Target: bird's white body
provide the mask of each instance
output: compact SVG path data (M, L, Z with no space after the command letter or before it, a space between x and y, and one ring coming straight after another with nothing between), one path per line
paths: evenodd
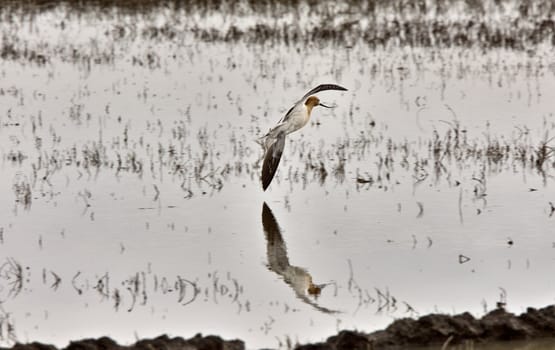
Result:
M264 150L266 150L274 143L278 136L283 133L287 135L300 129L306 125L310 119L311 110L305 105L304 100L296 103L283 118L279 121L277 125L271 129L266 135L262 137Z
M284 131L288 134L298 130L306 125L309 121L312 107L309 111L309 108L304 103L304 101L300 101L294 105L290 112L281 120L278 126L283 125Z

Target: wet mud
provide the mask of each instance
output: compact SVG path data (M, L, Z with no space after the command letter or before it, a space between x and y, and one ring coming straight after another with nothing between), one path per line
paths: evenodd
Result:
M94 339L85 339L71 342L64 350L84 350L107 349L169 349L206 350L238 350L245 349L245 345L243 341L239 340L224 340L220 337L211 335L205 336L198 334L188 340L181 337L171 337L164 335L151 339L138 340L135 344L127 346L119 344L107 336ZM29 350L53 350L58 349L54 346L37 342L26 344L17 344L10 349Z
M417 319L409 318L398 319L385 329L368 334L356 331L344 330L320 343L299 345L294 348L298 350L397 349L407 349L425 346L436 345L443 350L458 344L472 345L503 341L526 340L555 337L555 304L540 309L528 308L526 312L518 316L501 308L492 311L478 319L467 312L453 316L442 314L430 314ZM72 341L64 350L129 349L176 349L199 350L240 350L248 348L242 340L225 340L218 336L198 334L191 339L163 335L153 339L140 340L131 345L121 345L107 337ZM24 344L16 344L11 348L0 348L1 349L36 350L56 350L55 346L38 342Z
M478 344L489 342L555 337L555 306L551 305L540 309L529 308L526 312L518 316L501 308L492 311L478 319L467 312L458 315L432 314L421 317L417 319L405 318L397 320L385 329L368 334L350 331L341 331L337 335L329 337L324 343L302 345L296 348L300 350L355 349L391 349L433 345L437 344L439 348L447 348L448 344L474 343Z

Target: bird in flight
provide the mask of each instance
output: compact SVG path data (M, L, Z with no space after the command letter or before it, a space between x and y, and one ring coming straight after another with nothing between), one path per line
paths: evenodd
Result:
M317 106L321 106L327 108L333 108L322 103L314 94L327 90L334 90L347 91L347 89L338 85L332 84L322 84L307 92L301 99L297 101L279 122L265 135L260 138L259 142L264 149L265 153L263 164L261 177L263 190L266 190L270 184L277 170L285 145L285 137L289 134L305 126L308 122L313 108Z

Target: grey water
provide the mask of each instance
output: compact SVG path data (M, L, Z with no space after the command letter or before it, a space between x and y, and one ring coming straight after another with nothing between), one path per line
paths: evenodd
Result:
M0 339L3 345L36 340L62 346L75 339L107 335L124 344L165 333L187 337L199 332L246 340L248 348L277 347L322 340L341 329L378 330L396 319L436 312L452 314L467 311L478 317L502 304L515 313L555 303L554 168L555 122L551 93L555 87L552 47L537 46L534 52L497 48L385 46L373 48L360 41L346 48L330 44L313 45L259 44L240 41L196 41L187 34L175 40L140 37L111 42L104 33L134 17L69 17L62 28L56 24L61 7L32 18L1 24L4 34L18 28L20 41L51 54L44 65L21 58L0 60L0 187ZM319 95L334 109L315 109L308 125L288 138L279 172L266 193L259 182L262 151L255 140L275 124L298 98L319 83L337 83L350 89L346 92L326 91ZM76 62L69 59L72 47L93 57ZM162 15L144 21L167 21Z

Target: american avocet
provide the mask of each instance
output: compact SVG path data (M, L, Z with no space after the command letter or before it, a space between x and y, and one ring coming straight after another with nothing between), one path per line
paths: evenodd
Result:
M268 269L279 275L292 289L300 300L310 305L319 311L330 314L338 313L338 311L329 309L319 305L315 300L326 286L335 284L335 282L320 284L315 284L311 275L306 268L291 265L288 258L287 248L278 223L269 206L264 201L262 213L262 222L267 244Z
M313 94L327 90L336 90L347 91L347 89L338 85L332 84L322 84L309 91L298 101L293 106L278 123L278 124L259 140L265 151L261 178L264 191L270 184L277 170L284 148L286 135L298 130L307 124L310 118L312 110L315 106L320 106L330 108L332 107L324 104Z

